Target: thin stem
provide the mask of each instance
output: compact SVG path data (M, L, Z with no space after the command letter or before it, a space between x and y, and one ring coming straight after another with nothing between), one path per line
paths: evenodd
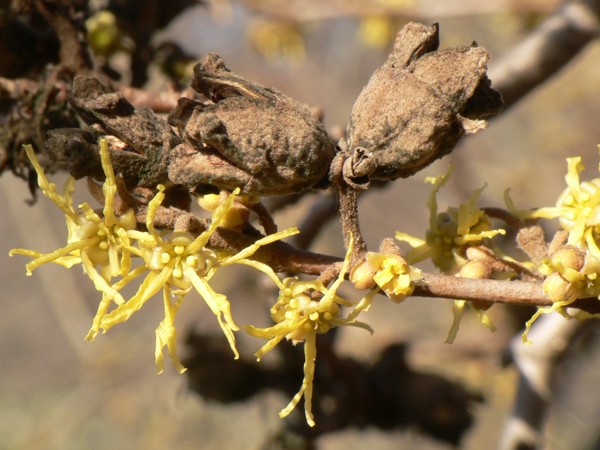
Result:
M336 185L339 202L339 210L345 246L347 249L352 234L354 241L354 246L352 254L350 267L356 266L359 262L363 260L367 250L366 244L363 238L360 230L358 210L358 197L359 191L346 183L340 179Z

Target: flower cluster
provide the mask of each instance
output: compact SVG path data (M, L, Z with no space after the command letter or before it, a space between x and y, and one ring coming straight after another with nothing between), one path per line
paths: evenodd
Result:
M380 290L389 298L397 304L413 293L416 281L422 279L422 274L420 270L409 265L402 255L400 250L392 239L383 239L379 252L367 252L364 260L353 268L349 278L357 289L375 289Z
M355 326L373 332L370 326L358 320L359 315L370 308L375 295L380 292L396 303L403 301L425 277L414 265L428 258L441 272L458 277L486 279L510 278L525 274L541 279L543 291L554 302L551 307L540 308L527 324L523 339L533 323L541 314L556 311L567 317L584 317L583 313L567 312L566 307L580 297L600 297L600 178L582 183L578 177L583 169L580 158L568 158L567 187L554 206L527 212L517 210L506 194L509 211L519 219L558 218L563 231L548 245L539 225L523 227L533 233L528 235L537 247L531 251L532 261L517 263L490 246L491 239L506 232L493 227L488 211L478 207L477 203L485 186L475 191L466 202L438 213L437 195L449 179L451 168L445 175L425 179L434 186L426 204L430 212L429 227L423 240L398 231L395 239L384 239L378 252L365 252L361 261L352 268L354 240L351 234L344 261L331 267L331 275L308 281L292 277L281 280L270 266L251 258L260 248L297 233L295 227L277 233L272 217L259 214L259 220L267 234L235 254L215 250L209 243L219 227L242 233L252 212L264 210L258 198L239 196L239 189L198 197L198 204L212 215L209 221L196 221L193 229L186 220L174 221L173 229L162 228L167 188L159 184L149 203L135 203L115 175L106 141L100 140L100 156L105 178L98 198L103 204L101 209L94 209L86 203L73 207L74 178L68 179L61 194L47 178L31 146L24 147L37 175L40 190L64 213L68 233L66 246L49 253L14 248L9 255L19 254L33 258L26 266L27 276L43 264L54 263L70 268L79 264L102 296L86 340L93 341L98 334L126 321L162 290L164 317L155 331L155 360L159 374L163 371L165 349L178 372L186 371L177 354L176 315L186 295L192 291L197 292L212 311L237 360L235 332L241 330L232 317L230 299L212 289L210 281L218 269L235 264L247 265L267 275L279 289L279 296L269 312L275 325L263 328L248 325L242 328L250 335L267 341L255 354L258 360L284 340L303 344L305 358L303 384L287 406L280 411L280 417L286 417L303 398L307 424L315 426L312 405L318 336L340 326ZM492 330L494 326L486 312L492 302L457 300L452 305L454 318L446 343L455 339L465 307L470 304L478 312L480 322ZM359 302L349 301L336 294L346 276L357 289L369 290ZM396 241L407 242L412 249L403 255ZM128 299L123 293L124 287L134 285L134 293Z
M328 289L321 280L301 281L296 278L288 278L281 282L277 280L280 290L276 304L271 308L271 316L276 324L268 328L246 327L246 331L253 336L269 340L255 355L259 360L285 338L295 343L304 342L305 363L304 368L304 377L301 388L288 405L279 413L280 417L285 417L293 410L304 395L305 415L308 424L313 427L315 423L312 411L312 399L316 357L316 336L338 326L356 326L372 331L368 325L356 320L360 313L369 309L376 291L372 291L356 304L337 295L337 290L343 281L348 269L352 247L351 242L338 277ZM343 319L341 311L342 306L353 307L352 311Z
M543 207L530 212L519 212L523 217L553 219L558 218L559 224L566 234L566 243L540 262L537 269L545 278L543 284L544 293L553 301L552 306L540 308L528 322L522 339L527 343L527 333L531 326L540 315L555 311L568 318L585 316L581 311L571 316L565 308L580 297L600 297L600 280L598 276L600 272L600 177L589 181L580 181L580 174L584 168L580 157L567 158L567 172L565 179L567 186L560 195L554 207Z
M401 232L396 232L396 240L407 242L413 249L406 253L406 259L411 265L429 258L439 270L445 273L456 274L468 261L466 254L467 249L497 235L506 234L504 229L492 229L490 218L486 215L485 211L476 206L478 200L485 187L475 190L466 203L460 204L458 208L451 207L444 212L438 213L437 195L440 190L447 182L452 172L452 166L446 174L436 177L427 177L425 181L434 185L427 201L427 206L430 212L429 225L425 240L414 237Z
M474 191L466 203L462 203L457 208L451 207L444 212L438 213L437 193L447 183L452 171L452 166L446 174L436 177L430 177L425 180L434 186L428 198L427 205L430 212L429 227L424 240L401 232L396 232L396 239L407 243L413 248L406 253L406 261L411 265L429 258L437 268L445 273L462 277L483 278L489 278L494 274L486 260L477 256L481 253L472 250L482 247L487 248L487 241L495 236L505 234L505 230L492 228L491 221L485 211L477 207L477 202L485 186ZM454 318L446 343L450 343L454 341L467 302L463 300L456 300L452 309ZM496 329L483 308L478 310L480 322L493 331Z
M114 203L117 188L115 175L109 160L107 144L101 141L101 159L106 178L102 188L105 204L101 214L97 213L88 203L81 204L78 212L73 209L72 195L75 180L71 177L66 181L62 195L57 192L56 185L47 179L43 169L39 163L31 146L25 146L25 150L38 176L38 184L43 194L64 212L68 231L67 246L47 254L25 249L13 249L9 255L20 254L33 257L33 261L26 265L27 275L31 275L33 270L50 261L68 268L81 263L84 272L93 282L99 291L108 293L117 303L123 303L124 299L107 281L114 277L126 276L131 268L131 241L127 233L135 229L137 223L134 211L130 210L119 216L115 216Z
M73 208L71 195L74 187L74 178L69 178L61 195L54 184L49 182L31 147L26 146L26 152L38 176L38 183L44 195L56 204L65 214L68 231L67 246L47 254L25 249L14 249L9 253L34 257L26 266L28 276L35 269L46 263L56 263L68 268L78 264L103 295L87 339L92 341L100 330L105 332L115 325L126 321L159 291L163 290L164 318L157 328L155 357L159 374L163 369L163 351L165 346L178 372L185 370L177 355L176 342L175 317L185 295L193 289L199 293L216 317L236 357L238 356L233 332L239 330L232 317L228 299L211 288L209 281L218 268L237 263L249 265L270 275L272 271L263 264L249 259L260 247L297 233L294 228L266 236L234 255L219 254L207 247L210 237L224 221L232 216L231 211L237 192L232 193L214 209L209 226L196 237L185 231L156 230L154 222L165 196L165 186L158 185L158 191L147 207L144 231L138 230L135 211L131 208L117 217L114 206L117 189L117 181L111 164L107 142L100 140L100 155L106 179L103 185L104 207L100 214L84 202L77 211ZM134 295L126 300L119 291L141 276L145 276ZM132 267L132 256L142 262L136 267Z

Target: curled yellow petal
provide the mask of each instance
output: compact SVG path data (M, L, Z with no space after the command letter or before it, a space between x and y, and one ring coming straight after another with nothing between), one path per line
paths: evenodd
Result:
M172 298L172 294L170 289L166 288L163 291L163 295L165 316L155 331L156 337L155 358L157 369L157 373L161 374L164 370L164 362L163 349L166 347L171 360L176 370L181 374L187 370L181 362L178 356L176 346L177 338L176 329L174 324L175 316L183 300L183 296L178 296L173 303Z
M312 332L307 335L304 345L305 360L304 367L304 377L301 388L294 396L288 405L280 411L279 416L283 418L290 414L299 402L304 395L305 414L306 420L309 426L313 427L315 424L314 417L312 413L312 405L313 385L315 369L316 355L316 333Z

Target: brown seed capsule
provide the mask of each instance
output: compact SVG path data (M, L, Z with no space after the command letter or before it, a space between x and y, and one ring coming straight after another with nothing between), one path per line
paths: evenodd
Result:
M488 53L476 45L438 50L439 37L437 24L427 26L410 22L398 33L393 50L385 64L376 70L354 104L348 130L345 150L347 157L343 171L344 178L351 184L367 184L369 179L391 180L412 175L436 159L450 152L465 133L473 133L486 126L484 118L498 113L502 107L501 95L490 87L490 81L486 76Z
M169 177L173 182L197 189L210 186L225 189L241 188L242 193L254 195L282 195L300 192L316 185L326 177L335 152L335 145L328 136L322 124L307 107L277 91L249 81L229 71L219 56L210 53L194 68L195 77L191 86L215 103L205 104L183 97L169 118L170 123L179 129L184 142L172 151L169 167Z

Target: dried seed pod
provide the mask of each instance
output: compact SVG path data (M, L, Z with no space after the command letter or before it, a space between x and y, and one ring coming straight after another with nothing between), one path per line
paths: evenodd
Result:
M154 188L158 184L168 182L166 162L170 151L179 141L167 123L148 108L136 108L119 92L114 92L95 78L85 75L77 75L74 80L71 94L69 101L72 107L88 125L116 137L125 144L123 151L111 151L111 160L117 173L121 174L129 187L147 187ZM84 133L70 129L60 129L53 132L46 144L48 151L58 159L69 163L73 176L97 175L99 156L93 154L98 151L90 146L93 136L99 133ZM62 150L61 145L68 142L69 146Z
M343 170L344 179L351 184L367 185L370 179L392 180L397 178L410 176L436 159L450 152L465 133L473 133L486 126L484 118L498 113L502 107L501 95L492 89L490 80L486 76L488 53L476 45L438 50L439 37L437 24L429 26L409 22L397 35L393 50L384 65L376 70L354 104L344 147L347 156Z
M169 117L170 123L179 129L184 142L173 150L169 166L169 176L172 181L200 191L209 186L224 189L241 188L243 194L259 195L282 195L300 192L316 185L326 177L335 152L335 145L328 136L322 124L307 107L277 91L249 81L229 71L219 56L210 53L194 69L195 77L191 86L215 103L207 104L184 98L180 100L177 107Z

